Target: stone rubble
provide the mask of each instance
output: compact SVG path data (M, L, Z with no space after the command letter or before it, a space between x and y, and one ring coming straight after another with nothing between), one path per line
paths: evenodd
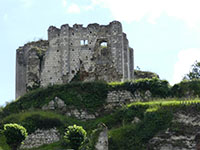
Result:
M44 144L49 144L59 141L60 139L58 130L55 128L51 128L53 129L45 130L41 130L39 129L37 130L33 133L29 135L28 136L23 142L24 144L21 145L20 149L24 149L28 148L26 149L35 148L41 146Z
M91 114L86 111L82 109L79 110L73 107L70 107L65 104L63 100L57 97L55 97L54 100L52 100L47 104L42 107L42 110L55 110L60 112L64 114L69 117L75 117L82 120L94 119L96 118L95 115L99 115L97 113L94 115L95 114Z

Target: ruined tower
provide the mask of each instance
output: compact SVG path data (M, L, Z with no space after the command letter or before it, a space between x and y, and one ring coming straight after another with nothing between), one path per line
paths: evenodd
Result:
M29 89L56 84L68 83L72 81L88 81L101 80L109 82L114 81L121 81L133 79L134 74L133 71L134 66L133 55L133 49L129 47L128 40L125 33L123 33L121 23L117 21L113 21L108 25L90 24L86 27L76 24L71 27L68 24L62 25L60 29L53 26L49 27L48 32L48 41L40 41L27 44L23 47L21 47L17 50L16 69L16 97L20 96L27 92Z

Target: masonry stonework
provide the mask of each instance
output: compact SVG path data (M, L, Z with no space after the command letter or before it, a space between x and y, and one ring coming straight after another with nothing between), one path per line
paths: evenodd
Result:
M23 47L21 47L17 50L16 61L16 98L23 95L30 89L40 87L44 87L50 85L68 83L72 81L88 81L101 80L109 82L116 81L121 81L133 79L134 74L133 70L134 68L133 49L129 47L129 43L125 33L123 33L121 23L117 21L113 21L109 25L89 24L86 28L79 24L75 24L72 28L68 24L62 25L60 29L53 26L50 26L48 30L48 41L40 41L27 44Z

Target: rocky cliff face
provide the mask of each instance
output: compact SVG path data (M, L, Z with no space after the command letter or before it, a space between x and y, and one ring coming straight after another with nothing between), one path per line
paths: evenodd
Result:
M149 141L148 148L148 150L196 150L197 148L197 146L200 142L197 138L197 134L200 130L200 116L198 112L189 111L189 112L180 111L176 113L172 122L172 126L166 130L164 131L162 131Z

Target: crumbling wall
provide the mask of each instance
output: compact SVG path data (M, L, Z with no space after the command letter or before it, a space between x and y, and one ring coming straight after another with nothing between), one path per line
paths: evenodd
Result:
M29 135L28 136L23 142L24 144L21 145L20 149L28 149L35 148L41 146L45 144L50 144L56 142L60 140L60 135L57 129L55 128L51 128L53 129L46 130L42 130L38 129L33 133Z
M16 98L24 94L29 90L39 87L44 87L50 85L68 83L72 81L89 81L100 80L109 82L116 81L122 81L133 79L133 50L129 46L128 40L125 33L123 33L121 23L117 21L114 21L107 25L90 24L86 27L76 24L71 27L68 24L62 25L60 29L53 26L50 26L48 30L48 41L41 41L29 43L17 50L16 75Z
M40 87L40 83L41 73L43 66L43 59L46 49L47 51L48 45L48 41L40 40L41 41L33 42L29 43L23 46L18 48L16 54L16 98L24 94L28 91L35 88Z
M101 80L110 82L111 81L115 81L128 80L132 78L131 69L130 67L133 67L133 62L131 54L134 54L129 52L129 48L128 41L125 35L122 30L122 26L120 22L114 21L108 25L90 24L86 27L81 26L83 25L76 24L71 27L68 24L61 26L61 29L51 26L48 30L49 49L45 57L45 62L44 69L42 73L42 78L41 82L42 86L46 86L50 84L58 84L67 83L71 81L75 78L81 81L88 81Z

